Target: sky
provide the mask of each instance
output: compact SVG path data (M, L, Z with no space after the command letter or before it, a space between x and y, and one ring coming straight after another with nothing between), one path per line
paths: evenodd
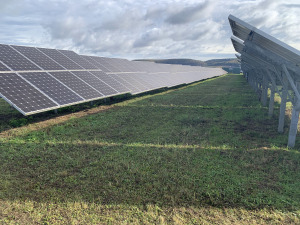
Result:
M228 15L232 14L241 19L300 50L300 0L155 0L0 0L0 43L7 44L43 47L72 50L80 54L93 55L108 57L117 57L131 59L153 58L157 59L168 58L189 58L203 60L234 57L235 53L230 40L232 34L228 20Z

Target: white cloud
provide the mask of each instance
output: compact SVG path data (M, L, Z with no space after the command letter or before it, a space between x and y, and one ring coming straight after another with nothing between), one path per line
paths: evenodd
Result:
M203 59L209 58L234 57L234 50L230 41L231 32L227 17L231 13L258 27L293 46L299 48L300 38L299 22L300 5L294 0L288 2L281 0L234 0L230 1L222 0L165 0L161 1L155 0L88 0L84 1L78 0L39 0L35 1L27 0L0 0L1 7L0 12L0 28L2 32L0 39L1 43L49 47L56 48L71 49L84 54L92 54L106 56L130 58L174 58L178 57Z

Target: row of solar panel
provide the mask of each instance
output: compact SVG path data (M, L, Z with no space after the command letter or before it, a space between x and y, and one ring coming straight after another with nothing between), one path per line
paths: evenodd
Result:
M195 73L179 73L175 74L165 73L158 74L134 73L112 74L108 75L101 71L63 71L59 72L34 72L12 73L0 73L0 92L4 99L5 99L23 114L28 115L36 113L66 106L122 94L127 93L136 94L165 87L171 87L181 84L194 82L200 79L199 74ZM215 73L201 76L201 80L217 75ZM218 75L222 74L220 70Z
M160 65L149 62L141 62L137 61L131 62L125 59L103 58L105 57L89 56L79 55L72 51L41 48L7 45L0 44L0 58L2 62L0 62L0 71L34 71L47 70L45 71L54 70L101 70L108 73L135 72L170 72L171 67L174 71L172 72L194 71L198 69L190 66L172 66L164 64L160 64Z
M27 115L75 104L127 93L136 94L165 87L170 87L186 83L189 83L214 76L224 74L224 71L220 69L173 65L165 65L148 62L132 62L125 59L115 59L92 56L85 56L79 55L72 51L8 45L0 45L0 95L13 106L23 114Z

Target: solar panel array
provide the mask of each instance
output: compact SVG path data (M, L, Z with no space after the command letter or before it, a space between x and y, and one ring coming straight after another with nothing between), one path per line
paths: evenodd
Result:
M108 58L93 56L80 55L72 51L0 44L0 96L4 99L24 115L28 115L76 104L128 93L133 95L162 88L172 87L177 85L190 83L201 80L225 74L226 72L219 68L210 68L174 65L158 64L151 62L130 61L125 59Z
M241 68L248 82L258 94L263 105L266 106L268 99L268 91L270 88L269 111L269 116L273 116L274 104L274 95L277 92L281 98L278 128L278 132L283 132L284 128L286 105L286 101L291 101L293 105L292 117L289 132L288 147L295 147L295 142L299 117L300 107L300 51L284 43L264 32L232 15L229 15L229 21L233 34L231 38L232 43L236 51L238 52L237 57L241 62Z

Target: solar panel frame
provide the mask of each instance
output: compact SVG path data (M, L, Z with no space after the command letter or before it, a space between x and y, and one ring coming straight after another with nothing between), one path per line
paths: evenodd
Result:
M299 85L300 79L299 72L300 74L300 51L284 43L268 34L231 15L228 17L232 30L233 34L244 41L243 44L244 46L242 52L237 45L237 41L232 39L231 37L235 50L240 53L241 67L248 82L259 95L263 106L267 106L268 96L268 92L269 84L271 90L270 94L269 109L269 116L273 115L274 107L274 97L276 91L281 97L278 132L283 132L284 130L286 103L287 101L291 101L293 105L288 141L288 147L294 147L295 143L299 117L300 107L300 89ZM281 85L281 94L277 87Z

